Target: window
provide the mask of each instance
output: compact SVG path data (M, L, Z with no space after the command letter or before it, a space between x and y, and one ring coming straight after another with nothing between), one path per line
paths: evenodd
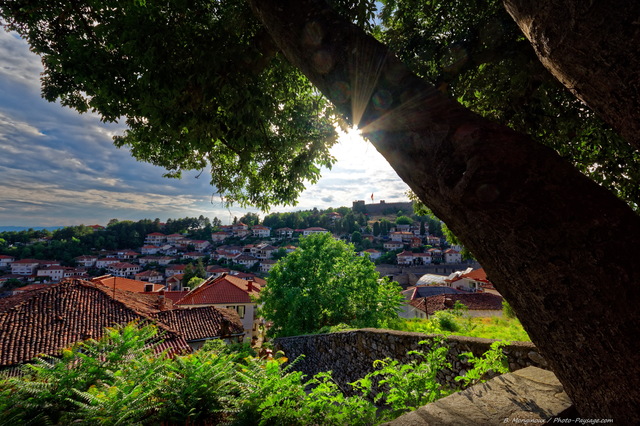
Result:
M237 306L237 311L241 319L244 319L245 315L245 307L244 305L241 305Z

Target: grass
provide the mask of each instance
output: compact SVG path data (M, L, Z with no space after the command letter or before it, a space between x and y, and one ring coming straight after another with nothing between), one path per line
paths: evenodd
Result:
M428 319L413 319L405 320L401 319L393 324L389 324L389 328L401 331L416 332L432 334L455 335L486 338L511 341L530 341L530 338L520 323L516 318L496 317L480 317L474 318L468 317L463 314L459 317L448 312L442 312L435 315Z

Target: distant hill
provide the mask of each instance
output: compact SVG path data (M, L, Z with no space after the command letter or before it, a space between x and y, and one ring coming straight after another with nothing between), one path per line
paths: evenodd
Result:
M64 226L53 226L47 227L35 226L31 227L21 226L0 226L0 232L17 232L31 229L36 230L45 230L54 231L61 228L64 228Z

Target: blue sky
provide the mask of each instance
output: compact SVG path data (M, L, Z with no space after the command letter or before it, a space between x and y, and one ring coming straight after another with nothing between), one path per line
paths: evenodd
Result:
M15 34L0 30L0 226L41 226L106 224L112 218L126 220L178 218L188 216L218 217L225 223L250 211L261 213L254 209L224 208L206 174L186 173L181 180L163 178L164 169L134 160L126 148L118 149L112 143L111 138L125 129L122 124L104 124L93 114L79 114L75 111L41 99L39 76L42 70L39 57L29 51L27 43ZM374 192L376 202L381 199L392 201L405 200L406 186L373 146L353 133L343 135L332 152L338 161L331 170L323 170L323 178L316 185L308 185L295 207L275 206L271 211L289 211L303 209L350 206L353 200L364 199L370 202L370 195Z

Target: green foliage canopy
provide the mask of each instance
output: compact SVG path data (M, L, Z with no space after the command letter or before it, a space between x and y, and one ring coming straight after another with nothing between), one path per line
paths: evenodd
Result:
M332 106L266 40L270 40L243 0L154 3L88 0L80 4L18 1L0 2L0 13L43 59L42 94L47 100L60 102L81 112L96 111L104 121L125 120L128 128L124 134L114 138L116 146L128 146L136 159L167 168L169 177L179 177L182 171L211 169L211 182L229 203L250 204L263 209L272 204L294 204L306 181L317 182L321 166L331 167L333 160L328 151L336 139Z
M324 233L302 238L298 249L279 261L270 271L268 281L260 296L263 316L274 324L270 331L275 336L289 336L315 332L323 328L343 324L353 327L378 327L397 317L398 308L402 302L400 287L395 283L379 277L374 265L368 258L357 256L352 245L335 239L329 233Z
M413 0L383 0L382 24L376 35L416 73L470 109L497 122L511 127L554 149L584 173L616 194L636 210L640 209L640 153L634 149L561 84L543 67L529 42L506 11L503 2L499 0L480 1L440 0L433 1Z

